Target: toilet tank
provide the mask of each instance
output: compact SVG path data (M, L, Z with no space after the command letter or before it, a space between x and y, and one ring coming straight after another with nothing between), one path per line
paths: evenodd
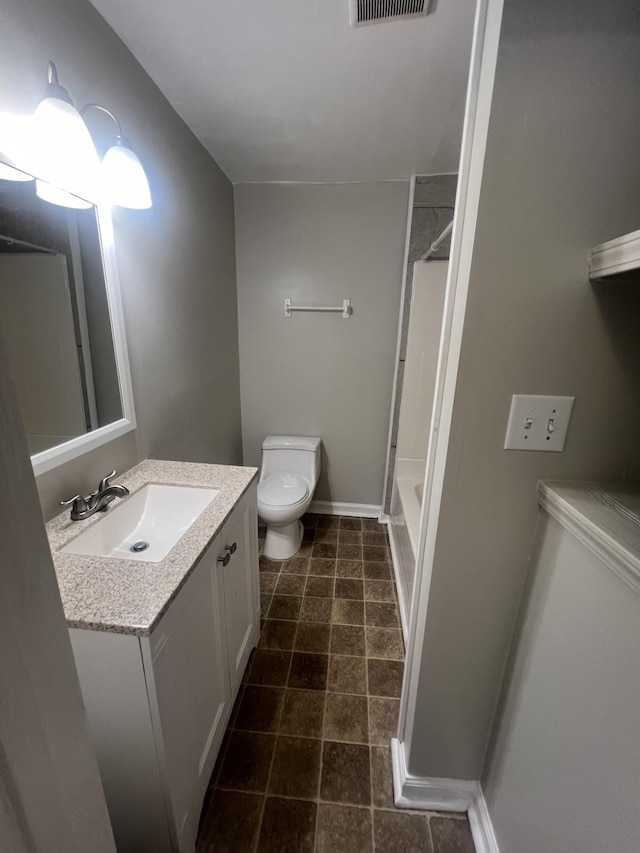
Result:
M272 436L265 437L262 447L262 457L261 480L275 473L292 473L302 477L315 486L320 472L321 458L321 441L320 437L294 436Z

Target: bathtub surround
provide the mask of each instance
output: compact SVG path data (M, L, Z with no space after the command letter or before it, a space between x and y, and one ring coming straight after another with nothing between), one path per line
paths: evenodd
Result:
M638 312L640 298L637 283L589 284L587 260L591 246L637 227L640 174L636 153L635 103L640 84L640 46L635 2L619 0L608 6L605 28L600 4L590 0L580 6L546 0L533 7L524 0L505 3L476 230L463 248L473 249L460 362L446 387L456 386L451 429L435 452L438 466L446 461L427 535L433 546L425 573L425 631L414 663L416 680L405 738L409 770L416 778L480 779L536 525L536 484L539 479L598 479L640 476L636 427L640 420ZM576 395L576 404L565 450L562 454L508 453L502 450L511 394L516 392ZM544 783L556 800L557 814L543 825L524 800L517 811L500 809L493 818L498 845L507 853L549 853L562 848L563 812L570 808L570 787L548 777ZM498 796L494 784L486 796L490 815ZM523 742L527 761L536 761L535 753ZM525 814L528 832L513 821ZM594 115L605 132L594 134ZM510 724L497 718L497 731Z
M403 309L403 322L400 346L400 358L405 359L409 325L412 293L413 263L421 258L429 248L431 244L444 230L453 218L458 176L453 174L416 176L415 181L409 240L408 261L405 273L405 287ZM442 242L437 251L430 256L432 260L448 260L451 240L450 235Z
M407 342L410 319L414 263L420 259L453 218L457 183L457 174L444 174L440 175L417 176L414 180L412 206L407 231L406 265L404 271L404 290L398 347L393 409L388 447L388 458L383 507L385 513L390 513L394 471L397 457L398 430L405 366ZM435 261L449 258L450 236L431 257Z
M407 640L417 557L426 463L437 371L448 267L447 261L416 261L413 265L411 313L407 338L399 422L397 430L397 448L390 514L390 536L404 635Z
M380 512L400 297L408 196L408 182L344 184L242 184L235 187L243 445L245 464L259 465L261 443L266 434L320 435L323 443L322 472L314 499L334 503L371 505L371 511ZM299 304L336 305L350 297L353 311L348 321L337 314L300 313L285 319L284 300L288 297Z
M397 444L398 458L416 460L426 463L438 356L443 316L448 262L430 260L417 262L412 265L412 291L411 314L406 344L401 407L397 433Z
M146 456L191 461L238 463L241 457L233 203L233 187L202 145L198 142L136 60L87 0L29 0L6 0L0 13L0 69L3 81L0 110L28 114L41 99L48 58L54 59L76 104L97 100L116 111L149 175L154 202L151 211L130 211L114 208L115 239L138 425L134 435L127 435L39 478L39 487L44 514L50 518L57 510L57 501L70 491L95 489L95 478L116 467L122 472Z

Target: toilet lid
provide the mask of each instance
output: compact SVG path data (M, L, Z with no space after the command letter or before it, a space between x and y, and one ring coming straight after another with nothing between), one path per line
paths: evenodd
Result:
M303 501L308 495L308 488L306 483L301 477L291 474L270 475L258 483L258 499L262 504L276 507L289 506Z

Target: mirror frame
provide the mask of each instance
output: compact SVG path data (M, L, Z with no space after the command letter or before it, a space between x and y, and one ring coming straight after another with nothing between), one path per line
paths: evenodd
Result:
M118 420L81 435L31 456L32 465L35 477L79 457L135 429L136 421L131 375L122 304L111 213L108 207L94 206L98 228L107 298L116 366L122 409L122 417Z

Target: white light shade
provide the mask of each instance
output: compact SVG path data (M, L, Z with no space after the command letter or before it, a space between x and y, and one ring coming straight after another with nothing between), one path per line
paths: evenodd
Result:
M105 201L113 205L136 209L146 209L151 207L152 203L149 185L143 168L136 154L126 145L116 144L109 148L102 161L103 181L105 196Z
M33 180L32 176L27 174L0 161L0 180L21 182L25 182Z
M88 129L80 115L71 104L54 97L46 97L40 103L33 114L33 130L38 162L38 174L46 183L93 202L98 201L100 162Z
M93 206L91 202L67 192L57 187L36 179L36 193L39 198L50 203L65 207L77 209L87 209Z
M33 128L33 115L14 114L3 111L0 114L0 168L3 180L22 181L33 180L32 176L36 174L32 132Z

